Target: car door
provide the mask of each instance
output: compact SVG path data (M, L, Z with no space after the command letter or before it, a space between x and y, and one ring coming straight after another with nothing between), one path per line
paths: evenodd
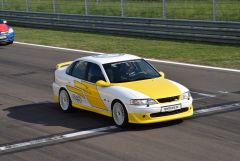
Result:
M99 80L104 80L105 82L105 78L102 72L100 67L97 64L89 62L88 65L86 76L86 81L82 81L82 85L85 86L85 95L90 105L93 107L102 109L107 110L107 108L104 103L100 96L99 92L97 88L96 83Z
M81 61L76 61L67 69L66 73L68 76L68 81L66 87L68 90L73 104L77 104L87 106L89 106L87 99L85 95L86 85L85 87L82 83L83 80L86 80L86 74L88 63L89 62Z

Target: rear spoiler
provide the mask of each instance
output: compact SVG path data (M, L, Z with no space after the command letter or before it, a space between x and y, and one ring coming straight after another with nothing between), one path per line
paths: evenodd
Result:
M66 62L60 63L56 65L56 69L58 69L69 65L73 62L72 61L68 61Z

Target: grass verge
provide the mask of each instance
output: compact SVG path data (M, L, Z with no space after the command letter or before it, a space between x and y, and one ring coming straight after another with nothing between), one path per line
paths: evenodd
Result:
M114 35L91 33L76 32L62 31L39 29L25 28L19 27L15 27L16 37L16 41L40 44L54 46L78 49L87 50L110 53L126 53L133 54L149 58L155 58L163 60L168 60L182 62L215 66L233 68L240 69L240 46L235 46L219 44L211 44L194 42L174 41L134 37L118 36Z

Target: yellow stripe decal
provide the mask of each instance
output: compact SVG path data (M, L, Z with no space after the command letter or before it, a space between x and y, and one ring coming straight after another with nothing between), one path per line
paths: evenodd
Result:
M86 90L87 88L87 86L82 83L75 80L74 82L74 86L82 90Z
M91 104L91 106L98 108L100 108L106 110L108 109L103 102L100 96L96 86L95 84L91 84L83 81L82 83L84 87L85 86L87 88L85 92L86 92L85 94L89 103Z
M91 84L84 81L80 82L79 82L75 80L74 83L74 87L67 86L68 90L70 90L70 91L80 95L80 96L85 97L85 95L87 99L91 106L94 107L106 110L108 109L103 102L100 96L96 86L95 84Z
M84 95L82 91L78 89L67 85L68 86L66 86L68 90L77 94L81 96L82 97L84 97Z

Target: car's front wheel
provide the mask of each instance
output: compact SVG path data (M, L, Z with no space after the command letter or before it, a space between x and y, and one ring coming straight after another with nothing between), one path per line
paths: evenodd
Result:
M63 89L63 90L60 91L59 98L59 104L62 110L62 111L67 112L71 111L72 109L71 100L67 91Z
M13 41L7 43L8 45L13 44Z
M116 101L113 105L112 110L112 114L113 120L116 125L116 126L121 127L122 127L122 128L127 126L128 124L128 115L125 107L120 101Z

